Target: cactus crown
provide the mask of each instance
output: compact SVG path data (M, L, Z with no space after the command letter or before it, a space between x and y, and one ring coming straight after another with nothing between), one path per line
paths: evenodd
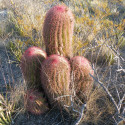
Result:
M46 53L45 53L38 47L32 46L34 47L30 47L25 51L24 56L27 57L31 57L37 54L37 55L42 53L44 57L46 57Z
M71 61L74 61L72 62L80 66L85 65L86 67L90 67L90 62L85 58L81 56L76 56L72 58Z

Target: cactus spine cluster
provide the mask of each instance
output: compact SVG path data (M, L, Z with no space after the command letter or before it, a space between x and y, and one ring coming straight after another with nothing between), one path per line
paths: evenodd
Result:
M52 55L45 60L44 61L41 66L41 80L43 88L44 89L46 94L48 97L49 101L51 105L58 103L61 106L60 102L65 104L66 105L70 104L70 100L69 96L67 97L58 98L61 96L70 95L70 89L69 91L70 81L70 67L69 63L66 58L56 55Z
M90 72L92 75L94 74L89 62L86 58L80 56L72 57L73 56L72 45L72 39L74 24L74 18L72 13L66 6L62 5L56 5L49 10L46 16L43 27L43 37L46 47L46 53L41 49L37 47L31 47L26 50L21 59L21 67L24 77L28 83L33 83L28 85L38 86L40 82L41 83L42 91L45 95L46 96L48 101L51 106L64 107L64 105L70 106L71 104L70 96L73 94L72 91L73 86L77 96L82 100L87 96L89 91L92 87L92 84L93 80L90 76ZM42 107L43 109L42 101L40 101L42 105L37 105L35 101L33 100L37 100L37 93L28 92L27 96L26 97L28 98L26 102L28 111L32 110L31 111L32 113L39 114L44 110L39 108ZM42 99L44 99L38 95L38 98ZM73 73L73 79L72 81L71 77ZM38 110L36 110L36 107L39 107ZM34 107L33 109L30 107Z
M56 54L67 57L69 57L69 58L73 56L72 47L72 40L74 24L74 18L72 12L66 6L62 5L57 5L50 9L46 15L45 22L44 20L43 33L43 37L45 42L47 55Z

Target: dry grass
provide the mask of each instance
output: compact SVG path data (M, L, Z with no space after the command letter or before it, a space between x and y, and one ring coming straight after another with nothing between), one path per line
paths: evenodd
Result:
M106 124L106 121L108 125L110 123L112 118L111 119L111 114L112 116L115 112L115 109L107 95L101 87L98 88L96 88L92 93L90 96L90 97L87 103L87 111L83 120L85 122L90 122L95 124L99 124L100 122Z

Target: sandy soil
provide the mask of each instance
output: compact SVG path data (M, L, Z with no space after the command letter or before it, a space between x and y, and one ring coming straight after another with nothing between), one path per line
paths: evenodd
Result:
M22 79L22 74L20 70L19 65L18 67L16 63L13 62L15 61L14 58L7 49L5 44L2 40L1 38L0 43L0 84L3 86L8 85L12 85L18 82Z

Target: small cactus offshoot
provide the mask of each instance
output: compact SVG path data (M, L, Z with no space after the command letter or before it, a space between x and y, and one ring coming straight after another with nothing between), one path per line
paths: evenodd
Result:
M24 98L24 102L26 110L32 113L33 114L37 114L37 115L45 113L49 108L48 109L48 105L46 101L45 97L43 97L43 93L42 92L38 92L37 90L30 89L32 90L27 90L27 91Z

